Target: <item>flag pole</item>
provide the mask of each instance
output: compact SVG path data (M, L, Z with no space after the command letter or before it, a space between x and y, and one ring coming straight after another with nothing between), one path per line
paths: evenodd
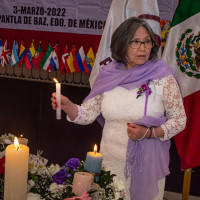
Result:
M24 74L23 76L23 64L22 62L21 69L21 75L18 77L25 78Z
M191 178L192 168L188 169L187 168L184 172L183 188L182 193L182 200L189 200L189 196L190 188Z
M5 67L5 73L2 75L8 76L7 69L7 64Z
M42 80L41 73L41 67L39 67L39 74L37 79L40 80Z
M13 77L17 77L17 75L15 73L15 66L13 66Z
M66 79L66 73L64 74L64 78L63 82L66 83L67 82Z

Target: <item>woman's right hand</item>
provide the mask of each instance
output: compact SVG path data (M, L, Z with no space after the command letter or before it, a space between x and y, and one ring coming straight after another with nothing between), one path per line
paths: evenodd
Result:
M68 103L69 103L69 99L65 96L61 95L60 97L61 101L61 109L66 112ZM52 107L55 111L57 107L58 107L56 97L56 93L54 93L56 92L52 93L52 98L51 99L52 103Z
M69 117L72 121L78 116L78 109L76 105L77 104L72 103L66 96L61 95L60 97L61 103L61 110L63 110ZM56 92L52 93L52 97L51 99L52 103L52 107L55 111L57 107L58 107L56 97L56 93L54 93Z

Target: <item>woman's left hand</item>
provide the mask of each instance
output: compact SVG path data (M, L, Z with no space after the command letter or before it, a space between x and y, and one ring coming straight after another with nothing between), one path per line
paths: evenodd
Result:
M127 131L128 137L135 141L141 139L143 137L147 130L147 127L139 125L132 123L127 123ZM148 133L145 135L148 136Z

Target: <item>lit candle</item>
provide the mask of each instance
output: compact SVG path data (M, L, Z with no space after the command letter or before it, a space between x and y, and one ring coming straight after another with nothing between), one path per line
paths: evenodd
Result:
M18 137L19 144L22 144L27 145L28 143L28 139L23 137L23 135L20 135L19 139Z
M92 174L85 172L76 172L74 176L73 183L72 191L76 196L80 196L85 191L89 191L91 189L91 185L93 181L93 177Z
M103 158L102 154L97 152L97 145L95 144L94 148L94 152L88 152L86 158L85 164L84 165L84 169L89 172L98 173L102 172L101 171L102 162Z
M53 78L54 82L56 82L56 99L57 103L56 114L56 119L59 120L61 119L61 83L58 82L56 78Z
M27 196L27 186L28 172L28 168L29 148L25 145L19 144L17 138L15 138L14 144L8 145L6 148L5 159L5 172L4 193L4 200L26 200Z

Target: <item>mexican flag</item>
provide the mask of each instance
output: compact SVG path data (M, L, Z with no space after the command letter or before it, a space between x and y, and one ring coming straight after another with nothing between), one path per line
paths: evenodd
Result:
M50 61L52 56L53 50L52 52L52 48L49 43L49 46L47 50L40 63L39 66L45 70L49 71L47 72L51 71L49 70L50 66Z
M199 101L200 97L200 0L181 0L176 10L172 21L171 28L168 35L166 45L163 54L162 59L166 61L175 71L181 88L184 100L184 104L187 116L187 122L185 130L180 133L176 136L174 138L176 144L177 150L181 160L181 169L187 169L195 167L200 166L200 150L199 146L200 142L200 105Z

